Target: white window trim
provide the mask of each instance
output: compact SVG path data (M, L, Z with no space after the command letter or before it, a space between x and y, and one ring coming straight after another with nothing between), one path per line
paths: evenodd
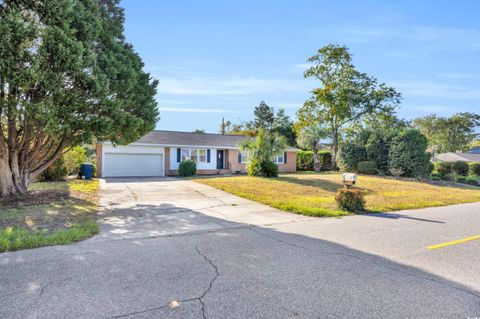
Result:
M199 148L181 148L180 155L181 153L181 161L183 161L183 153L184 151L188 152L188 159L193 159L191 154L193 150L197 150L195 158L196 156L195 162L198 163L208 163L208 153L207 149ZM205 159L204 161L200 161L200 154L199 156L200 151L204 151L205 153L204 157Z
M248 151L243 151L245 152L239 151L241 156L241 164L247 164L249 159L249 155Z
M284 164L284 154L276 156L275 155L274 162L276 164ZM281 161L277 160L280 158L281 158Z

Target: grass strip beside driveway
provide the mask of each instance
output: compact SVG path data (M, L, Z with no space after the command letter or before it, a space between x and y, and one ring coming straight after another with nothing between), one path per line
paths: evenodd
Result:
M89 237L99 232L99 227L96 220L99 184L97 180L88 181L82 180L72 180L64 182L50 182L34 183L28 193L15 198L0 200L0 252L52 245L69 244Z
M346 215L349 213L339 210L336 206L334 197L336 192L343 187L341 181L341 173L296 173L294 174L283 174L278 178L265 178L245 176L213 177L195 178L196 182L203 183L239 196L252 200L286 211L311 216L325 216L332 217ZM480 201L480 187L450 187L434 185L422 182L406 180L397 180L393 178L359 175L356 186L364 191L366 202L366 212L383 212L441 206Z

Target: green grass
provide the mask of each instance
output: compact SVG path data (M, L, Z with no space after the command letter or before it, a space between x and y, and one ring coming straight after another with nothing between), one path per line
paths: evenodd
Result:
M99 225L93 221L85 221L74 225L66 229L58 229L50 233L43 231L34 231L24 228L18 228L8 227L0 230L0 252L39 247L53 245L64 245L79 241L99 232Z
M72 180L65 182L42 182L31 184L30 193L20 197L13 203L0 202L0 252L54 245L60 245L69 244L90 237L100 231L96 219L99 182L96 180L89 181L81 180Z
M348 215L349 213L338 209L334 199L335 193L342 187L341 180L341 174L297 173L293 174L284 174L277 178L270 179L257 177L243 176L201 178L193 179L197 182L212 186L242 197L262 203L286 211L311 216L326 216L330 217ZM371 176L360 175L356 186L364 191L366 203L366 211L371 212L382 212L440 206L480 201L480 189L476 187L450 187L434 185L422 182L401 180Z

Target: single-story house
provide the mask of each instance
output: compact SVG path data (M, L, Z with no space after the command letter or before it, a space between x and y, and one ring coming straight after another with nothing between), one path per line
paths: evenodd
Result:
M153 176L176 176L180 161L187 159L194 159L197 163L197 174L221 174L246 172L246 165L249 155L239 150L239 143L248 137L243 136L201 133L193 133L172 131L156 130L149 133L137 141L125 146L116 146L111 143L97 144L96 157L97 177L130 177ZM283 154L278 154L274 161L278 166L280 172L296 172L296 148L288 147Z

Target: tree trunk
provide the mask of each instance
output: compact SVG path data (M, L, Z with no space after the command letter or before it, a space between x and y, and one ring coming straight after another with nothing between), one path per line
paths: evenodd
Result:
M8 161L8 159L4 158L0 158L0 198L8 197L19 193L19 192L15 185L10 167Z
M338 130L334 129L332 133L333 140L332 150L332 155L331 168L332 170L336 170L337 169L337 165L338 147Z
M313 155L314 165L314 169L316 172L320 172L320 164L318 152L318 148L316 144L313 148Z

